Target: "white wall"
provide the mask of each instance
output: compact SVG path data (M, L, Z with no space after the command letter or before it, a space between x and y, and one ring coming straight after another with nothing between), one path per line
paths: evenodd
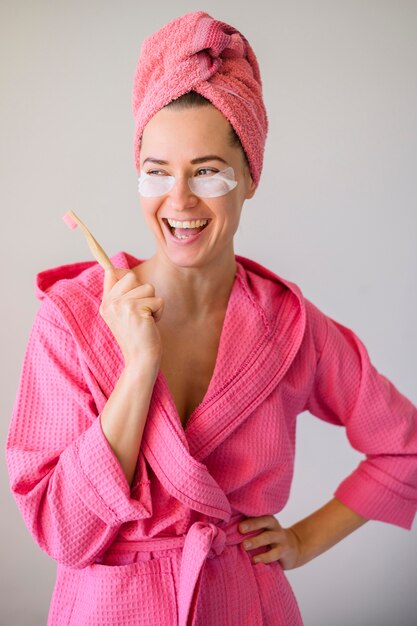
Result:
M416 241L417 55L417 3L412 0L301 1L211 2L205 6L189 2L73 1L69 2L1 0L0 11L1 113L0 117L2 338L2 400L1 438L5 440L28 333L38 304L33 294L34 273L51 266L92 258L81 234L67 229L60 218L70 207L80 213L110 255L124 249L143 259L153 253L153 241L140 214L132 149L133 125L130 103L133 74L142 40L169 20L191 10L201 9L237 27L252 43L261 66L270 125L261 184L254 199L246 203L235 252L254 259L296 283L319 308L355 331L366 345L375 366L417 405L417 250ZM370 522L333 549L303 568L288 572L307 626L410 626L417 623L417 524L411 532L378 522ZM3 454L0 477L1 503L0 529L2 562L0 577L0 624L44 626L55 575L55 563L34 544L11 497ZM360 456L349 447L343 431L306 414L300 416L295 478L290 501L278 518L287 526L329 500L337 484L356 466Z

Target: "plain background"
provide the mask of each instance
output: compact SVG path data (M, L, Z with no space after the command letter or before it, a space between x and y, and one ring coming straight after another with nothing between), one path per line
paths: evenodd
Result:
M201 9L239 29L250 40L260 63L270 127L261 182L254 198L245 204L235 247L236 253L254 259L298 284L307 297L326 313L354 330L367 346L372 362L412 401L417 405L417 248L416 244L417 54L417 4L414 0L303 1L243 3L235 0L199 4L184 2L1 0L0 9L1 114L0 119L1 198L2 384L1 438L5 441L27 338L38 303L34 296L34 276L41 269L92 258L80 231L69 231L60 218L68 209L75 209L111 255L122 249L145 259L153 253L153 240L141 215L133 157L132 80L142 40L167 22L188 11ZM300 569L287 572L307 626L410 626L417 623L417 523L410 532L381 522L370 522L328 552ZM10 494L4 456L1 460L1 625L44 626L55 577L55 564L33 541ZM349 446L343 430L305 413L300 415L295 476L289 504L277 517L287 526L328 501L339 482L357 466L361 456Z

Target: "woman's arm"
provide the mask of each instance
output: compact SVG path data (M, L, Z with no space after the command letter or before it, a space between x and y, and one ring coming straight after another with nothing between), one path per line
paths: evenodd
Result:
M312 385L304 409L328 423L345 427L347 437L353 448L366 455L353 472L342 481L332 495L339 501L365 518L394 524L407 529L411 528L417 509L417 407L385 376L376 369L363 342L352 330L326 315L307 301L308 317L317 343L321 346Z
M112 332L120 347L124 358L125 367L101 415L101 423L103 432L120 463L129 485L131 485L138 457L150 402L162 355L162 342L156 323L161 318L164 304L162 299L155 296L155 288L149 284L140 284L134 272L124 269L105 270L102 302L100 308L100 313Z
M111 544L123 523L150 517L152 513L150 486L143 454L133 456L139 447L153 380L153 373L137 369L134 376L124 368L100 415L83 374L75 341L51 303L44 299L36 316L27 346L6 445L8 470L11 490L27 527L40 548L58 562L70 567L81 568L93 563ZM128 482L137 463L137 482L133 493ZM136 441L127 442L134 433ZM103 416L104 431L100 421Z
M130 486L131 486L134 475L154 385L158 371L157 367L137 364L124 367L120 377L101 414L101 424L103 432L119 462Z
M302 565L313 559L332 547L351 533L369 521L353 511L338 500L333 498L322 507L305 518L291 526L288 530L294 534L297 540L299 556L295 567Z
M151 397L159 366L161 351L160 337L155 323L162 315L163 301L155 297L152 285L140 285L133 272L123 269L106 271L103 291L104 295L100 311L122 348L124 367L100 414L83 370L79 347L59 309L49 297L43 300L33 325L26 351L6 445L11 490L27 526L39 546L58 562L71 567L81 568L94 562L111 544L123 523L149 518L152 514L151 487L145 460L140 448ZM132 482L136 470L137 479L132 490Z
M251 545L247 546L245 541L243 545L245 549L253 550L262 546L268 546L269 550L258 554L253 558L254 562L269 563L278 559L284 570L297 568L307 563L333 546L368 521L356 513L336 499L332 499L325 505L302 520L287 528L282 528L274 516L264 516L248 519L241 523L239 528L242 533L249 533L259 530L264 530L259 534L250 537ZM243 524L247 525L246 530Z
M327 422L345 427L348 439L355 449L365 454L365 458L353 472L339 485L332 500L304 519L284 530L272 515L246 519L249 529L240 528L242 533L265 531L250 538L249 551L261 546L270 546L269 551L257 555L255 559L266 563L279 560L284 569L290 569L304 564L327 550L369 520L378 520L394 524L407 529L411 528L417 507L417 407L375 368L363 343L352 330L327 316L306 299L308 319L319 349L313 383L304 409Z

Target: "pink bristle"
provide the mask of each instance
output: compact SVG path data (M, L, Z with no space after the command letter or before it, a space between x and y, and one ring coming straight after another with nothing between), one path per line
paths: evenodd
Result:
M67 212L63 217L64 222L66 223L69 228L73 229L77 228L77 224Z

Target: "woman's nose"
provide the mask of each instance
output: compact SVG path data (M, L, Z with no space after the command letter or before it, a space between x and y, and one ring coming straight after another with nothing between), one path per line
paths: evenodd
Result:
M176 177L174 186L172 190L168 193L170 206L174 209L179 210L189 208L195 206L198 202L198 198L191 190L188 184L188 176L180 176Z

